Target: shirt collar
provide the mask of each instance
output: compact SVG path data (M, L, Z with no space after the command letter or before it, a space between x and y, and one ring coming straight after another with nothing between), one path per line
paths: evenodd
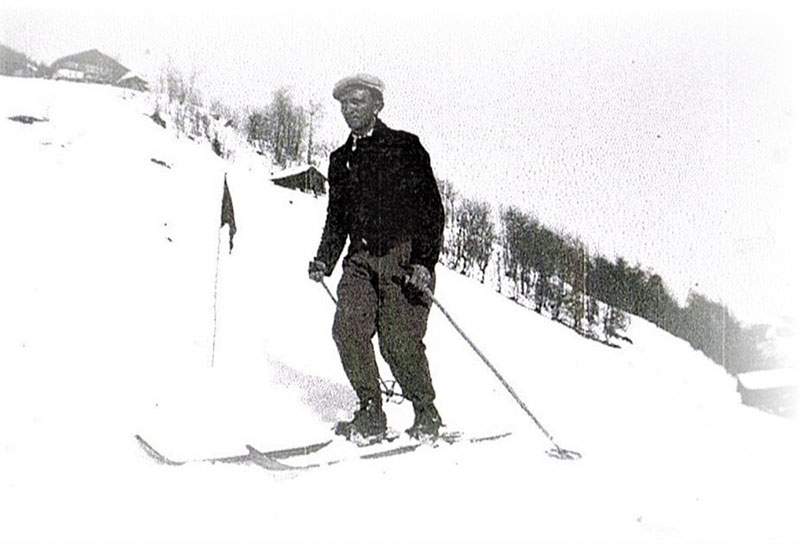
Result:
M378 118L376 117L375 123L374 123L372 128L364 135L358 135L351 131L350 140L351 150L355 151L357 147L357 141L366 138L373 136L377 129L379 132L384 126L383 122Z
M375 128L374 124L373 127L366 133L362 135L359 135L354 132L351 132L352 138L355 140L366 138L372 136L374 132Z
M351 131L351 150L354 151L357 149L357 143L359 140L371 137L374 131L374 125L368 132L362 135L358 135Z

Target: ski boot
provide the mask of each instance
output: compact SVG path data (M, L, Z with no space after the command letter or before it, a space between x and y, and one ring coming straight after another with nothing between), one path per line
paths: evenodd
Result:
M441 417L432 402L422 405L414 405L415 415L415 419L413 425L405 431L411 438L422 441L429 441L438 438L439 434L439 429L443 426Z
M385 438L387 431L387 421L385 413L383 412L380 399L371 399L361 404L361 407L356 411L352 420L339 422L335 426L335 434L343 436L347 439L361 445L373 444L381 441Z

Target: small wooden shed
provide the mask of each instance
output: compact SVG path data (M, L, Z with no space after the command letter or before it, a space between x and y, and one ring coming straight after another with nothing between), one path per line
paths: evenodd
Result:
M139 91L148 91L148 82L138 75L132 72L129 72L118 80L114 85Z
M313 166L307 165L301 165L289 168L271 175L270 179L277 185L287 188L296 189L316 195L326 194L326 184L327 178Z

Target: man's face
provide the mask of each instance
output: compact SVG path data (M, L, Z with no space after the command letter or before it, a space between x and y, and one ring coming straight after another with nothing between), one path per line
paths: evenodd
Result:
M340 101L341 111L350 129L356 133L368 130L372 124L379 109L374 97L370 91L364 88L354 87L345 91Z

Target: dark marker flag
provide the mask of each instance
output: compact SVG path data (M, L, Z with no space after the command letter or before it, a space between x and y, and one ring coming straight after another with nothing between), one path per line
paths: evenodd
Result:
M236 232L236 227L233 204L227 182L227 174L225 174L224 189L221 207L221 220L220 229L228 223L229 229L229 253L232 253L233 245L233 239Z

